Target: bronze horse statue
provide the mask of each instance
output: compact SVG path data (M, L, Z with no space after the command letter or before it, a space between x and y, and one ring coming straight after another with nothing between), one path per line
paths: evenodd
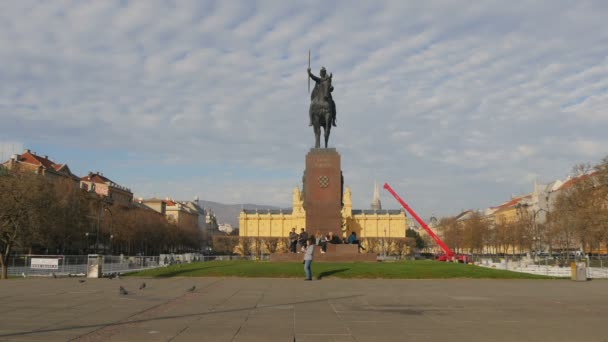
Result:
M332 125L335 125L336 107L332 97L331 92L333 91L332 80L333 75L327 76L324 67L319 75L322 77L317 77L311 74L309 69L309 75L316 83L316 84L311 96L311 101L309 113L315 136L315 148L320 148L321 126L324 130L325 149L327 147Z

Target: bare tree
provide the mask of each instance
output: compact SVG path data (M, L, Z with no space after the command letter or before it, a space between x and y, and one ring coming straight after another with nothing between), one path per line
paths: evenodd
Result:
M481 214L477 212L473 212L463 223L464 227L464 235L466 240L464 244L468 247L471 253L482 253L484 249L485 243L487 241L489 228L488 223Z
M458 222L455 217L445 217L440 220L439 225L443 233L443 239L444 243L457 253L459 252L462 246L463 238L461 226Z
M68 179L61 179L53 182L54 190L51 214L47 219L45 227L40 233L39 245L52 253L71 253L78 254L84 243L85 233L87 227L91 224L88 215L88 203L90 196L83 190L78 187L76 183Z
M601 163L593 167L583 164L575 166L573 170L574 177L570 181L566 182L556 199L554 207L549 217L552 237L558 248L568 256L573 249L578 248L584 251L592 250L599 247L599 243L606 240L606 220L608 216L607 200L608 176L607 178L608 169L605 158Z
M3 173L0 177L0 265L2 269L0 279L7 279L7 267L6 263L13 249L17 247L24 249L30 249L34 240L39 238L42 228L46 226L47 219L52 216L53 196L53 188L46 179L30 172L21 172L17 169Z
M528 209L528 205L518 206L515 221L511 225L513 243L519 253L526 253L531 252L535 227L534 216Z

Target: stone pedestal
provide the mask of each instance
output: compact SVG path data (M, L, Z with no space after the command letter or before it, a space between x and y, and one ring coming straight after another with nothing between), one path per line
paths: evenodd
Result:
M340 235L342 219L341 215L343 186L340 157L339 153L333 148L313 148L306 156L306 168L304 174L304 199L303 204L306 214L306 229L309 234L314 234L319 230L322 234L326 234L330 231Z
M321 247L315 245L315 250L313 260L313 262L377 262L377 255L374 253L358 253L358 246L353 244L327 244L327 253L321 253ZM270 255L270 262L295 262L300 263L303 261L304 253L276 253Z

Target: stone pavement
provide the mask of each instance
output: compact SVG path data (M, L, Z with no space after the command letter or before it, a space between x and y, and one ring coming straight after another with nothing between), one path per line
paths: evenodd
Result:
M184 278L156 279L131 278L115 279L90 279L81 284L75 278L46 279L16 279L0 282L0 341L295 341L510 341L608 341L608 281L599 280L580 283L564 280L353 280L325 279L308 282L298 279ZM120 284L130 291L130 295L120 296L118 290ZM144 290L137 290L142 281L148 285ZM194 285L196 289L193 293L186 290Z

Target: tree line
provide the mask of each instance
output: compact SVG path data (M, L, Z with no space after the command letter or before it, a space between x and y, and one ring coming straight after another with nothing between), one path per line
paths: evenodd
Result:
M6 278L7 272L6 263L11 255L17 253L40 254L81 254L98 253L136 255L156 255L162 253L199 251L202 243L201 231L196 227L179 227L167 221L163 215L151 209L134 204L127 206L113 204L103 197L81 189L77 183L69 179L51 180L43 176L17 168L9 170L0 167L0 255L1 279Z
M544 253L549 254L560 253L567 257L575 250L581 250L585 252L601 251L605 253L608 243L608 157L595 165L578 165L573 168L573 178L564 184L558 192L549 198L547 208L538 208L525 204L517 206L515 219L503 221L490 219L479 212L473 212L466 220L459 220L455 217L445 217L441 219L439 225L445 243L457 253L504 254Z

